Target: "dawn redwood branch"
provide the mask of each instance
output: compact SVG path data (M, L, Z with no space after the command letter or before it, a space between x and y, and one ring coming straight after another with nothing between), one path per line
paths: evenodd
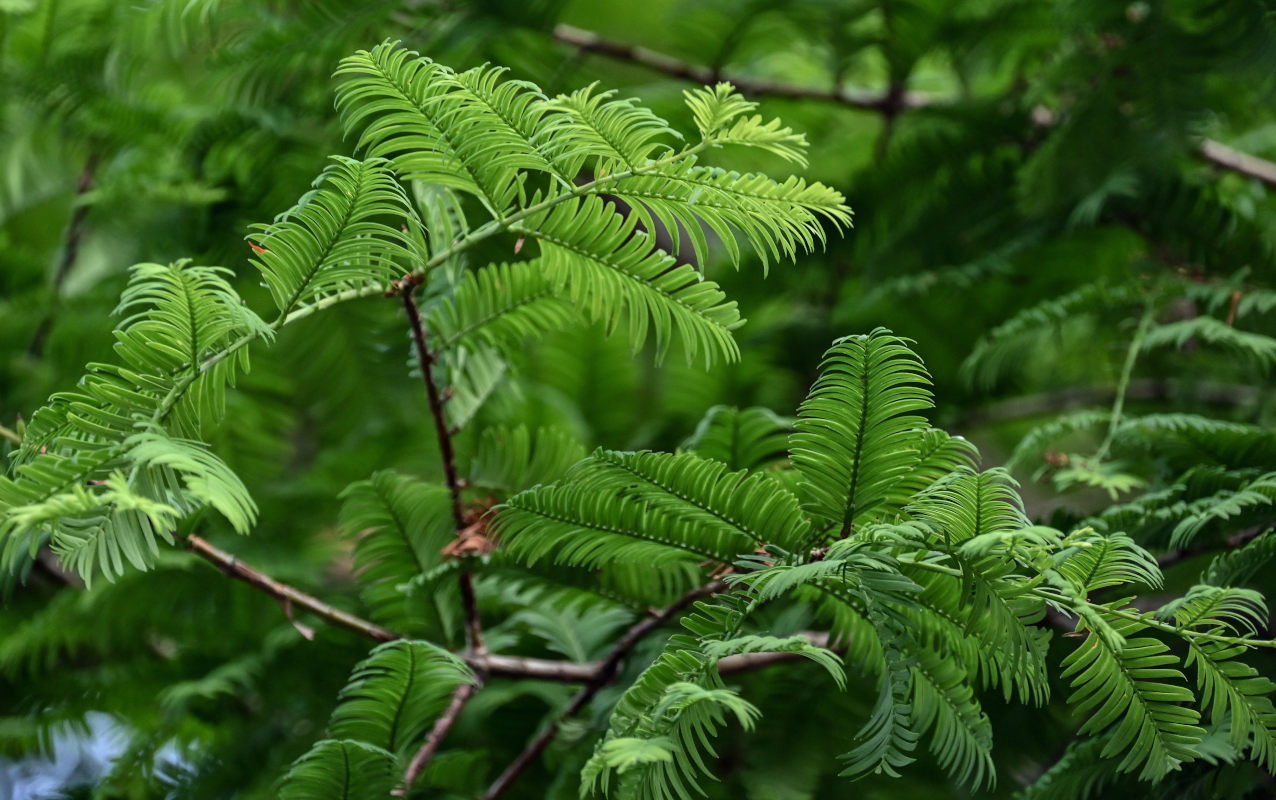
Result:
M434 724L421 747L413 756L404 774L404 786L392 793L400 796L407 795L432 757L437 751L445 735L459 717L460 713L466 704L474 695L479 688L479 684L466 682L454 691L449 705Z
M1163 570L1185 560L1203 554L1220 550L1230 550L1239 548L1250 542L1266 531L1271 529L1267 526L1260 526L1236 533L1228 537L1221 545L1215 544L1205 544L1184 548L1161 555L1157 558L1158 566Z
M53 279L50 306L38 325L28 347L28 355L36 359L42 355L45 343L52 328L62 287L76 262L86 228L86 218L89 208L88 203L84 202L84 197L94 186L97 168L102 154L95 149L90 154L77 180L73 210L64 233L60 260Z
M465 526L459 482L452 439L446 420L442 398L432 375L434 357L428 347L425 330L413 291L409 290L400 295L406 311L420 365L422 379L426 390L428 406L438 440L447 488L451 494L453 516L456 530L462 530Z
M285 604L302 608L340 626L382 642L395 640L402 637L382 627L325 603L315 597L274 579L262 572L247 565L231 554L216 547L197 535L191 534L186 537L186 548L204 558L230 577L240 580L265 592Z
M903 110L922 107L933 101L928 95L912 92L891 92L875 93L867 90L838 87L825 88L796 85L762 79L725 76L707 66L688 63L669 55L643 47L624 44L603 38L596 33L563 24L554 27L553 36L557 41L573 46L580 52L595 53L641 65L673 77L703 85L712 84L722 80L729 82L746 95L822 100L861 109L893 114Z
M643 638L698 600L726 589L728 585L721 581L691 590L663 609L650 614L627 630L598 665L594 676L574 697L559 717L548 724L545 728L511 763L482 796L482 800L494 800L502 795L512 784L542 753L558 732L561 720L577 715L614 677L622 661Z
M455 533L459 534L467 527L462 507L462 500L451 430L447 423L441 395L432 373L434 357L428 346L426 333L412 287L400 294L408 317L426 391L428 405L438 441L446 482L450 494ZM479 614L472 575L468 569L461 569L458 578L470 652L478 654L485 653Z
M1202 159L1215 165L1259 181L1271 187L1276 187L1276 164L1238 150L1211 139L1203 139L1198 152Z
M726 76L708 66L693 64L645 47L625 44L604 38L593 32L568 25L557 25L553 32L553 39L576 48L579 53L594 53L643 66L675 78L703 85L726 80L747 96L816 100L881 113L889 120L901 112L941 103L946 100L925 93L891 90L880 92L838 86L820 87L796 85L764 79ZM1198 157L1219 167L1276 187L1276 164L1207 138L1202 140L1196 150Z

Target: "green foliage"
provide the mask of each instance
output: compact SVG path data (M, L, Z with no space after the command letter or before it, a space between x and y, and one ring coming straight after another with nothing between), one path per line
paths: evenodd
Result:
M104 713L118 720L121 751L86 793L96 797L741 797L745 798L898 797L1246 797L1264 792L1276 763L1268 617L1276 455L1270 388L1274 327L1271 81L1276 34L1267 0L1197 4L995 1L834 4L655 0L639 8L559 2L473 3L0 2L0 527L0 751L9 759L68 748Z

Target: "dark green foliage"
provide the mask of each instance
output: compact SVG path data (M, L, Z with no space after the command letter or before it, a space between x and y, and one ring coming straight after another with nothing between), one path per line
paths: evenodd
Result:
M1270 375L1276 355L1272 107L1276 18L1268 0L1202 3L987 0L852 3L653 0L638 7L590 3L11 0L0 14L0 646L0 787L11 759L47 752L105 712L120 723L122 754L73 797L746 797L1265 797L1276 760L1270 625L1276 460Z

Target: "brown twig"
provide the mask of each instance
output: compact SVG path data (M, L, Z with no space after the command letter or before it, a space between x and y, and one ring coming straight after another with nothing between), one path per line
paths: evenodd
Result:
M418 358L430 413L436 432L446 484L450 493L455 529L458 537L467 527L462 507L461 489L456 466L452 432L447 423L442 396L432 374L432 368L435 358L428 346L427 336L413 290L409 289L400 295L407 314ZM485 653L479 614L472 574L463 568L458 577L470 651L477 654Z
M574 47L581 52L595 53L641 65L673 77L704 85L726 80L747 95L830 101L855 108L893 114L905 109L918 108L933 102L929 96L914 92L880 93L837 86L827 88L800 86L762 79L725 76L707 66L692 64L648 48L620 43L606 39L593 32L563 24L555 27L552 35L556 40Z
M428 347L425 330L413 292L409 289L400 295L406 311L420 365L422 379L426 390L428 406L438 440L446 483L452 498L452 512L456 530L465 528L459 480L455 464L455 455L451 436L446 420L443 401L432 375L432 367L435 359Z
M444 737L456 721L465 705L474 695L479 687L476 683L467 682L458 687L454 692L448 706L432 727L423 744L414 755L405 771L403 787L392 792L397 796L404 796L409 792L430 760L437 751Z
M94 150L90 154L77 182L73 209L64 234L61 255L52 283L50 306L38 325L28 347L28 355L34 358L40 357L53 324L62 287L76 262L86 228L86 221L89 205L83 201L85 196L92 188L95 182L97 169L101 156L100 151Z
M233 555L216 547L197 535L191 534L186 537L186 548L204 558L230 577L240 580L261 590L278 600L306 610L340 626L382 642L395 640L401 637L384 628L329 605L312 596L274 579L264 573L245 564Z
M594 53L640 65L678 79L704 85L726 80L749 96L816 100L884 114L888 120L905 111L943 103L949 100L922 93L898 90L880 92L836 86L824 88L795 85L763 79L726 76L707 66L693 64L648 48L608 40L593 32L566 25L558 25L553 32L554 39L575 48L580 53ZM1276 186L1276 164L1235 149L1211 139L1203 139L1196 150L1198 157L1221 168L1255 179L1269 186Z
M380 642L393 641L402 638L399 634L336 608L308 594L281 582L246 564L231 554L192 534L186 537L187 549L203 558L227 575L265 592L279 601L308 611L332 623ZM496 677L544 680L571 683L583 683L594 680L600 664L569 662L471 652L462 657L478 673Z
M599 664L595 675L573 698L558 719L551 721L545 728L511 763L482 796L482 800L493 800L503 794L531 763L537 759L556 735L562 720L576 715L614 678L622 661L642 639L696 601L725 589L727 584L719 581L688 592L665 608L651 614L633 626L619 639L610 652Z

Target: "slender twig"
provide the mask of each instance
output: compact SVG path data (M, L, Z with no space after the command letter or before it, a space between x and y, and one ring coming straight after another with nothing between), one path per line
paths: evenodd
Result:
M407 315L417 353L431 417L436 431L446 483L451 497L452 513L456 529L460 530L465 527L459 480L455 462L455 454L452 439L446 420L443 400L431 373L435 357L428 348L427 337L418 306L413 291L404 291L401 296Z
M430 414L436 433L446 484L450 494L455 530L458 535L467 527L463 510L460 483L456 466L452 432L447 423L442 396L433 376L432 369L435 358L428 345L426 332L412 288L400 294L407 314L419 362ZM458 576L470 652L485 653L472 573L463 568Z
M476 683L466 682L455 690L448 706L432 727L423 744L414 755L405 771L403 787L392 792L397 796L402 796L408 793L438 749L444 737L456 721L465 705L474 695L479 687Z
M86 229L86 219L90 204L84 202L84 197L93 187L101 154L95 149L90 154L78 178L73 204L73 209L64 233L60 259L52 283L49 308L38 325L28 347L28 355L35 358L40 357L52 327L60 300L62 287L77 261L81 243Z
M279 581L248 565L233 555L192 534L186 537L186 547L228 575L268 594L280 601L310 612L332 623L380 642L393 641L402 638L399 634L336 608L311 595ZM478 673L496 677L543 680L573 683L582 683L594 680L600 667L598 663L578 663L482 653L465 653L464 660Z
M1155 307L1150 297L1146 303L1134 335L1129 345L1118 383L1110 417L1109 428L1105 437L1094 457L1096 461L1102 461L1106 456L1118 432L1122 418L1125 400L1137 359L1154 319Z
M186 537L186 548L201 556L229 576L254 586L279 600L304 609L340 626L382 642L395 640L402 637L386 629L329 605L312 596L276 580L244 563L231 554L216 547L197 535L191 534Z
M575 48L580 53L594 53L646 67L672 77L703 85L726 79L745 95L822 101L883 114L890 119L904 111L947 103L948 99L917 92L877 92L840 86L822 87L801 86L763 79L722 75L710 67L690 63L651 49L612 41L593 32L566 25L558 25L553 32L554 39ZM1197 156L1213 165L1257 180L1269 186L1276 186L1276 164L1232 148L1217 141L1208 138L1201 140L1196 150Z
M503 794L531 763L537 759L557 734L562 720L576 715L614 678L623 660L642 639L696 601L726 589L728 585L720 581L690 591L666 607L649 615L626 631L599 665L595 676L573 698L558 718L550 722L540 734L525 748L488 789L481 800L493 800Z
M21 445L23 440L21 436L13 430L0 424L0 438L4 438L16 444Z
M866 90L835 86L827 88L802 86L762 79L721 75L711 67L689 63L666 54L643 47L624 44L606 39L593 32L563 24L555 27L553 37L560 42L570 45L581 52L595 53L640 65L673 77L704 85L726 79L747 95L831 101L851 107L888 113L896 113L901 110L921 107L934 101L928 96L917 92L877 93Z

